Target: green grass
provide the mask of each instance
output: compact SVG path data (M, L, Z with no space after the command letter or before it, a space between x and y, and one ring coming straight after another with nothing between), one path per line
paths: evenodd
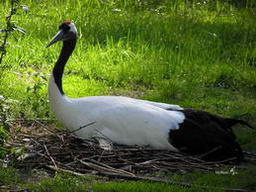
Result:
M107 192L111 191L120 192L132 191L136 192L151 191L153 192L158 191L180 191L184 192L189 191L198 191L217 192L226 191L219 188L234 188L232 189L245 188L252 191L256 186L255 182L256 176L255 172L256 168L251 166L247 171L241 171L235 168L233 174L231 170L224 170L226 174L204 173L200 172L196 172L188 174L182 175L177 175L173 174L170 178L170 182L174 181L182 183L189 183L193 185L189 187L179 185L175 185L168 183L161 183L139 182L121 182L99 183L93 184L92 187L93 191L100 192ZM208 189L203 187L209 187ZM247 176L250 175L250 177Z
M82 192L87 191L87 185L83 182L85 182L85 179L80 178L76 178L69 175L57 175L53 178L45 179L40 182L33 182L23 185L20 186L21 189L29 189L30 191L37 192L43 192L48 191L61 192L65 191L70 192L74 191L78 192Z
M141 182L112 182L108 183L104 183L106 184L98 183L94 184L92 188L94 192L131 192L129 191L138 192L145 192L143 191L152 192L177 192L175 191L185 192L189 191L189 188L186 187L174 186L166 184ZM200 191L202 190L197 190Z
M0 188L3 185L9 185L13 184L13 185L18 183L20 180L17 174L16 170L15 170L11 168L2 168L1 166L0 173Z
M133 6L119 1L106 3L94 1L65 1L65 3L47 2L36 4L36 1L23 1L30 6L30 13L18 12L14 19L28 32L25 36L15 34L17 46L10 46L4 64L9 67L8 74L2 76L2 85L0 89L4 96L14 98L24 103L26 110L22 111L28 116L44 116L49 109L44 102L47 91L47 82L42 78L47 78L60 50L60 45L46 49L44 47L57 30L59 23L64 20L75 20L80 34L78 45L67 67L64 85L67 95L74 97L108 94L113 90L117 94L119 89L126 89L130 91L144 90L146 97L163 101L180 104L186 107L195 107L218 113L222 115L233 116L246 113L248 108L255 108L256 103L252 100L255 96L255 57L254 38L256 32L253 26L255 22L250 16L250 12L234 10L228 11L224 4L222 9L213 11L192 9L184 11L179 9L175 12L169 11L172 7L167 4L160 14L157 10L165 3L153 3L155 10L137 4ZM38 108L30 98L35 96L41 99L42 105ZM10 84L14 85L6 91L5 87ZM121 9L120 13L112 10L116 8ZM249 115L253 116L256 112L251 110Z
M4 169L0 170L1 182L0 188L3 184L7 185L11 185L13 189L27 189L31 191L39 192L48 191L78 191L111 192L127 192L125 191L141 192L148 191L146 192L169 191L179 191L186 192L195 191L219 192L226 191L220 188L238 189L240 188L245 189L252 190L256 188L255 182L256 176L255 167L249 167L250 169L243 171L235 168L233 172L228 169L222 172L226 174L220 174L196 172L188 174L182 175L177 175L173 174L170 177L170 183L167 182L165 183L135 181L131 182L124 181L106 182L101 182L105 179L102 179L100 183L99 177L75 177L71 175L67 174L57 174L52 178L42 178L41 180L33 181L33 180L25 184L20 184L23 179L21 178L22 174L18 174L12 169ZM184 186L177 184L171 184L172 181L183 183L189 183L193 186ZM94 178L96 181L95 183Z
M56 45L46 50L45 46L56 32L59 24L65 20L75 20L79 33L79 40L75 51L68 63L65 73L64 84L64 89L68 96L77 97L96 95L125 95L201 109L221 115L246 120L256 128L256 39L255 16L252 8L240 9L224 1L208 1L204 4L196 2L192 5L184 5L184 1L180 0L169 1L144 0L140 1L126 0L101 1L97 0L44 0L23 0L22 4L30 6L28 14L20 9L14 17L16 24L25 29L26 35L15 32L9 40L10 44L0 70L0 94L6 98L16 100L8 103L9 108L6 112L8 118L55 118L50 111L47 99L47 88L49 75L60 50L61 44ZM96 191L132 191L134 186L140 192L146 185L149 192L166 188L160 184L137 184L131 183L121 183L95 184L92 188ZM235 131L239 142L245 150L255 151L255 131L237 126ZM210 176L200 173L191 180L201 183L197 180L209 180L209 184L215 185L216 177L225 186L237 186L227 182L224 177L214 175ZM57 190L51 182L56 183L61 189L62 179L56 178L41 182L39 190L43 191L48 184L50 189ZM4 28L4 19L9 7L7 0L0 3L0 28ZM251 173L246 172L248 183L252 183L249 178L254 178ZM245 187L246 185L238 182L238 186ZM187 188L179 188L180 191L187 191ZM248 5L252 6L253 2L248 0ZM170 191L177 189L170 187Z

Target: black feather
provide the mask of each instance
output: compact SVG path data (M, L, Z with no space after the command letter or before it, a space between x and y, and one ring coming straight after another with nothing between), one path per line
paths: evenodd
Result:
M170 130L169 137L169 141L171 144L182 152L187 153L193 155L202 155L203 160L212 161L220 161L228 159L232 159L236 163L240 163L243 159L243 153L241 148L239 144L237 143L236 138L232 130L232 126L238 123L248 126L249 124L243 121L226 118L223 118L219 116L208 113L208 112L190 109L179 110L184 113L185 117L184 122L180 124L180 128L176 130Z

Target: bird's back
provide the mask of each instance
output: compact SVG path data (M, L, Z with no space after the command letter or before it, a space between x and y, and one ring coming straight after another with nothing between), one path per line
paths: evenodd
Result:
M183 113L179 111L169 111L164 108L170 107L177 108L176 106L152 102L117 96L102 96L98 97L88 97L76 99L69 99L72 108L69 112L68 116L73 120L69 121L62 119L62 120L67 128L74 130L87 124L94 122L93 124L78 131L77 135L86 138L96 135L101 135L117 143L132 145L148 145L155 148L177 150L168 142L168 134L171 129L178 129L180 123L182 123L184 119ZM74 122L72 125L69 123Z

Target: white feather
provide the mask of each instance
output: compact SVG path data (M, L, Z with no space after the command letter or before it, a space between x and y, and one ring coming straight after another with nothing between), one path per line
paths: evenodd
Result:
M68 31L74 32L72 33L77 34L77 30L74 23L72 22L68 25L70 26L70 30Z
M103 96L87 97L75 99L61 95L57 87L53 78L51 78L49 88L49 97L51 106L58 120L62 122L64 126L70 130L76 130L90 123L95 122L95 123L87 127L81 129L75 132L80 138L89 138L95 136L101 135L117 143L129 145L148 145L155 148L162 149L169 149L174 151L178 151L168 142L169 131L172 129L178 129L180 123L182 123L185 117L183 113L178 111L169 111L165 109L169 109L178 110L182 108L177 105L172 105L161 103L142 100L119 96Z

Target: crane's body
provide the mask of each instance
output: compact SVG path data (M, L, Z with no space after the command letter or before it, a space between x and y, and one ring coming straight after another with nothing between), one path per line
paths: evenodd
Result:
M50 101L51 107L57 117L63 124L66 127L72 131L79 130L75 133L83 138L88 138L100 136L105 136L112 141L117 143L129 145L148 145L155 148L177 151L168 141L168 136L170 129L178 129L180 123L182 123L185 117L183 113L175 110L181 110L182 108L176 105L171 105L163 103L152 102L148 101L119 96L102 96L86 97L75 99L64 96L61 95L57 88L53 78L51 78L49 88ZM79 128L89 124L91 125L81 129ZM174 111L166 110L167 109L174 109Z
M204 157L208 160L220 160L233 157L239 163L243 158L242 150L237 142L231 128L235 124L240 123L248 125L245 121L224 118L201 111L190 109L184 109L180 106L119 96L98 96L78 98L70 98L65 95L62 86L62 78L65 66L76 45L77 30L73 22L64 22L59 26L60 31L47 46L47 48L58 41L63 41L63 46L59 57L54 67L52 76L49 85L49 98L51 107L57 118L68 129L75 132L79 137L86 139L93 137L102 136L116 143L128 145L134 145L149 146L153 148L164 149L192 154L202 154L211 151L214 151Z

